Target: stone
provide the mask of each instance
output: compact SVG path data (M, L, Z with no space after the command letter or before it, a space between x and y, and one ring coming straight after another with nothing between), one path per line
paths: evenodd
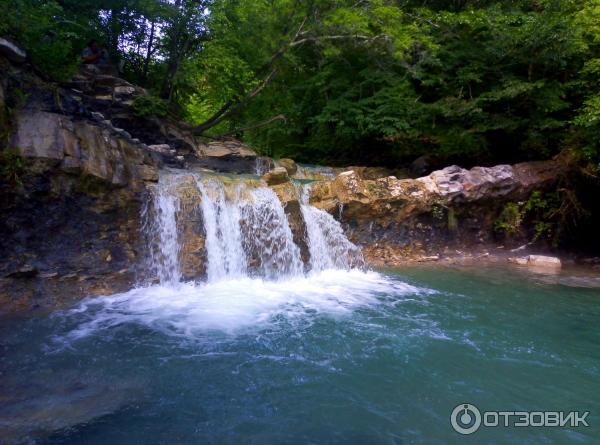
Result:
M264 175L262 179L270 186L281 184L289 182L289 178L287 170L283 167L276 167Z
M449 244L464 249L495 241L494 223L498 217L498 213L507 202L517 202L528 198L532 191L546 188L559 177L565 167L558 160L541 163L537 162L489 167L477 167L467 170L457 166L451 166L417 179L401 179L391 176L371 180L362 178L358 173L359 169L341 172L332 180L319 181L311 187L309 201L314 206L337 216L343 213L343 224L351 241L364 246L381 241L400 257L434 256ZM380 253L373 253L372 257L381 258ZM415 247L418 241L423 247Z
M153 166L143 165L138 166L138 170L140 177L143 181L156 182L158 181L159 177L158 168L157 168Z
M38 112L33 112L29 110L24 110L16 116L16 129L12 139L12 145L18 149L22 157L26 157L62 160L64 156L65 147L73 143L72 136L69 131L69 127L66 123L67 119L57 114L40 111Z
M289 176L291 176L295 175L298 169L295 161L291 159L287 158L279 159L276 163L277 165L286 169Z
M148 149L155 152L163 154L170 154L171 150L171 149L170 145L166 144L157 144L153 145L148 145Z
M0 37L0 55L2 55L12 62L21 63L25 61L27 57L27 55L25 51L6 39Z
M526 266L528 263L528 258L526 257L510 257L509 259L508 257L508 262L519 265Z
M116 95L123 96L123 95L128 96L133 95L136 91L136 89L132 86L117 86L114 88L114 92Z
M561 260L556 257L545 256L539 255L529 255L527 259L527 265L531 267L547 269L561 269L562 265Z
M105 120L105 118L103 114L99 112L92 112L91 115L93 119L99 122L101 122Z
M417 261L420 262L432 262L437 261L441 258L440 257L439 255L433 255L429 256L424 256L417 258Z
M213 141L207 144L194 144L194 150L197 160L194 164L199 167L211 169L212 170L233 173L255 173L257 156L256 152L239 141L232 139Z
M81 164L78 158L77 158L70 156L65 156L65 157L61 163L60 168L64 171L70 173L76 173L80 172L81 168Z

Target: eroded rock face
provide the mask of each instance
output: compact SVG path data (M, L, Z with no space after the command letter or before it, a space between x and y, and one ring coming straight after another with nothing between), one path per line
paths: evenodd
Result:
M0 312L22 309L56 307L89 295L111 294L129 289L135 283L140 255L140 214L147 186L158 179L159 162L155 154L129 136L82 113L77 102L59 94L47 93L44 84L13 73L11 78L19 80L30 93L27 100L21 104L11 97L12 105L20 105L9 123L10 134L9 147L21 156L22 165L15 168L15 180L0 184Z
M85 121L74 121L67 116L41 111L26 110L19 113L15 120L15 129L11 141L23 158L34 160L45 170L57 167L68 173L90 176L117 186L130 186L138 189L144 181L158 181L158 162L150 153L142 147L114 134L108 130Z
M494 235L493 224L506 202L525 199L535 190L550 186L561 172L563 168L559 162L551 160L493 167L476 167L468 171L454 165L417 179L398 179L394 176L372 180L364 180L354 171L343 172L331 181L323 181L312 186L310 204L334 214L341 214L347 233L352 241L367 247L375 255L388 255L390 250L399 256L421 255L425 256L462 246L492 242Z

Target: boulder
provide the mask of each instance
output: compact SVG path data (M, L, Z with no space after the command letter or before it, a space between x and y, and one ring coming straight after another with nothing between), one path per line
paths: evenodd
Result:
M25 61L27 56L26 52L20 48L16 45L5 39L0 37L0 55L2 55L12 62L21 63Z
M556 273L560 271L562 266L561 260L559 258L540 255L528 255L530 256L508 258L508 262L522 266L526 266L537 272L548 273Z
M555 257L546 256L538 255L529 255L527 259L527 265L531 267L547 269L555 270L556 269L561 269L562 264L560 259Z
M256 171L256 162L257 156L256 152L239 141L232 139L213 141L207 144L195 144L195 155L199 159L193 163L197 166L210 169L215 171L237 173L249 173L254 174Z
M277 165L286 169L289 176L291 176L295 175L298 169L295 161L291 159L287 158L284 158L277 161Z
M264 175L262 178L269 186L273 186L284 183L289 182L289 178L288 173L286 169L282 167L276 167Z

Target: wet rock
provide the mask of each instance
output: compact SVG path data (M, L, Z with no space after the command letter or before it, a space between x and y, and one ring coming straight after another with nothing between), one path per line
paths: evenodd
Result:
M287 170L283 167L276 167L264 175L262 178L267 184L267 185L272 186L289 182L289 178Z
M92 112L91 115L93 119L99 122L105 121L105 118L103 114L98 112Z
M284 159L280 159L275 163L280 167L281 167L285 168L287 172L290 177L296 174L298 168L295 161L291 159L287 158L282 158Z

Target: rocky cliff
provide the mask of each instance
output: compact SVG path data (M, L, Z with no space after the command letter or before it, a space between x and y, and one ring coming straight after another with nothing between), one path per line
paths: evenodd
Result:
M0 59L0 107L3 117L2 177L0 181L0 253L0 306L3 310L51 305L73 298L127 289L135 280L135 266L139 251L139 216L146 185L157 180L160 160L150 149L109 125L97 122L83 106L81 95L43 81L29 71Z

